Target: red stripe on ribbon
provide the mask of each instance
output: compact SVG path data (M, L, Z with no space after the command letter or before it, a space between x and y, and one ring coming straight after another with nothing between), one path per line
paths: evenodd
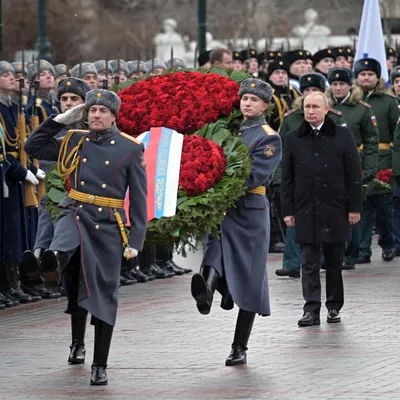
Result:
M155 128L150 128L150 137L144 156L146 162L147 168L148 192L147 207L148 205L148 219L149 221L155 218L155 212L156 208L155 201L155 186L157 163L157 159L159 144L162 133L162 127Z

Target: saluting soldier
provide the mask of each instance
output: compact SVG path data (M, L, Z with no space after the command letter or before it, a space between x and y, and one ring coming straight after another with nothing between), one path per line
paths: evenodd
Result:
M28 77L30 82L33 82L36 78L39 82L39 90L36 95L36 99L33 96L29 98L27 106L29 115L32 115L32 106L35 100L36 100L37 115L38 115L40 123L47 119L49 115L60 113L59 105L56 100L54 92L55 80L55 74L54 67L47 60L40 60L40 62L35 62L28 65ZM38 64L40 65L39 72L38 69Z
M375 177L377 173L379 133L376 124L376 119L372 111L371 105L362 100L363 96L363 92L357 86L352 84L353 80L353 74L350 69L342 68L332 68L328 75L328 80L331 86L326 92L330 105L343 113L347 126L353 133L357 147L360 153L363 175L363 184L368 185ZM359 255L360 235L360 231L361 225L358 223L351 226L352 232L351 240L347 244L347 248L345 254L343 269L354 269Z
M266 122L264 113L272 97L272 88L268 83L250 78L241 83L239 92L241 109L244 119L240 131L252 161L252 171L245 184L247 188L246 194L237 200L237 207L228 209L221 225L221 238L209 237L206 246L200 271L192 277L191 292L197 304L200 314L209 314L215 290L219 290L223 296L221 307L228 310L232 309L234 302L239 308L235 333L230 354L226 361L227 366L246 364L246 356L247 346L256 313L265 316L270 315L270 311L266 262L268 253L269 239L269 206L265 193L265 187L271 180L281 156L281 138Z
M316 91L324 93L326 86L326 79L322 74L316 73L302 75L299 82L300 90L303 96L297 98L294 103L294 109L288 112L284 119L279 131L284 148L287 133L291 131L299 128L304 121L304 113L303 106L304 98L309 94ZM294 227L287 227L286 231L283 261L283 268L278 269L274 272L279 276L296 278L300 277L301 258L300 257L300 245L296 243L296 231ZM330 108L327 115L338 125L346 126L346 123L341 112L335 109ZM282 168L282 164L280 164L275 175L274 180L281 180Z
M376 118L377 127L379 132L379 144L378 171L391 168L391 145L394 133L399 116L398 105L396 99L386 93L386 86L384 81L381 77L381 65L377 60L370 58L364 58L357 61L354 68L357 85L360 87L364 94L362 99L369 103ZM385 261L392 261L394 257L394 242L392 234L392 197L393 193L392 189L379 186L373 181L369 186L366 191L367 196L364 202L361 223L360 255L357 263L360 264L370 263L373 226L376 220L376 227L379 234L378 243L382 250L382 259Z
M71 187L69 194L59 205L61 212L55 223L54 236L49 250L45 251L42 258L42 264L50 263L60 269L62 284L67 293L68 300L67 313L80 315L83 320L89 311L92 315L92 322L95 326L95 340L91 379L91 385L108 385L106 369L113 329L116 320L122 251L127 259L135 257L142 248L146 232L147 222L147 190L146 167L144 160L144 146L137 140L119 131L115 123L120 106L120 100L114 92L101 89L96 89L86 93L85 105L79 105L54 118L49 118L35 131L30 135L26 143L26 150L34 158L57 161L61 176L69 176ZM55 135L68 125L81 118L84 108L88 114L89 131L70 130L63 139L54 139ZM129 236L125 230L126 217L124 211L124 199L129 186L130 204L129 213L131 224ZM80 342L80 352L84 353L84 344Z

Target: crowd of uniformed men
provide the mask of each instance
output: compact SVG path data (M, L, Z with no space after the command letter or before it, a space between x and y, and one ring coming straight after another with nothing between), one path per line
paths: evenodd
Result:
M362 161L365 198L361 222L352 227L352 239L347 245L344 269L354 269L355 265L369 263L371 256L371 242L374 229L379 235L378 243L382 250L382 260L389 262L400 254L400 192L396 189L396 179L400 179L400 165L397 154L400 150L400 127L399 123L400 93L400 68L395 49L387 48L387 65L381 65L376 60L368 58L358 60L353 66L354 50L346 46L319 50L315 55L304 49L285 52L269 51L258 53L253 48L234 52L224 49L216 49L199 54L197 61L199 67L231 68L245 71L268 82L272 86L274 107L268 118L269 125L280 133L284 144L286 133L299 127L304 120L302 103L305 96L314 91L325 92L331 105L330 116L336 124L348 126L353 133ZM52 114L57 114L84 102L86 92L95 88L105 88L145 74L160 75L166 70L186 68L185 62L178 57L164 62L156 58L148 61L103 60L81 63L70 68L64 64L53 65L43 59L30 63L0 61L0 309L34 301L61 297L65 293L57 284L57 271L41 270L40 263L41 255L49 246L53 235L51 213L48 209L49 200L43 188L52 165L27 159L23 150L23 143L30 131ZM270 251L284 252L283 266L275 272L278 276L300 277L300 247L295 241L295 228L287 228L281 220L279 195L281 171L278 167L273 183L267 189L271 205L272 221ZM127 285L192 272L179 266L173 261L171 248L146 246L135 261L123 262L121 273L121 285ZM391 185L376 179L378 172L392 170ZM383 67L389 69L390 89L386 88L381 76Z

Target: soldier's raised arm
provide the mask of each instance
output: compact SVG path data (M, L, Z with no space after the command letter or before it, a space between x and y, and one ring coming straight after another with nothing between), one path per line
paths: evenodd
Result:
M68 110L64 113L56 116L52 116L47 119L36 129L30 134L25 144L25 151L32 157L40 160L57 161L62 139L63 138L54 138L65 126L81 118L81 115L84 108L84 104L80 104Z

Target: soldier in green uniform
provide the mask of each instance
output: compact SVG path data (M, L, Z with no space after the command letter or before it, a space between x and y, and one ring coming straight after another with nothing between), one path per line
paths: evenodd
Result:
M354 70L357 84L364 92L363 100L369 103L375 116L379 134L379 144L378 171L383 170L390 169L392 165L391 158L391 145L394 133L399 116L398 105L396 99L385 92L385 83L381 76L381 65L377 60L370 58L364 58L356 61ZM372 232L376 217L376 227L379 234L378 243L382 250L382 259L385 261L392 261L394 257L394 242L392 234L392 189L383 187L374 180L368 187L366 192L367 197L364 203L361 221L361 229L360 252L357 263L360 264L370 263L371 252Z
M303 105L304 97L315 91L325 92L326 85L326 80L324 76L318 73L310 73L301 76L299 83L301 92L303 95L295 100L294 105L295 109L287 113L284 119L279 132L281 136L284 148L287 133L300 127L304 120L304 114ZM278 276L287 276L296 278L300 278L300 268L301 264L300 253L300 245L295 242L295 227L288 227L286 230L286 235L283 262L283 268L275 270ZM335 109L331 108L327 115L338 125L346 126L342 112ZM282 170L280 164L274 176L274 184L280 183Z
M363 173L363 184L367 185L374 179L377 173L379 136L376 124L376 119L372 111L371 105L363 101L363 92L356 85L352 86L353 74L351 70L346 68L332 68L328 75L328 81L331 86L326 92L330 106L342 112L346 121L348 127L353 134L360 153ZM360 235L360 230L361 224L358 223L351 226L352 230L352 237L347 246L344 262L343 269L354 269L359 255Z

